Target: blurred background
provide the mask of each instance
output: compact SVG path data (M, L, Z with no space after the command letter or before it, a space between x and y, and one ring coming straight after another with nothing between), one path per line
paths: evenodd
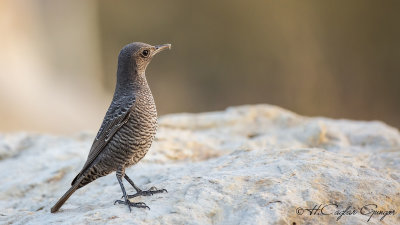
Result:
M0 7L0 132L29 131L68 134L84 130L96 132L110 103L114 89L118 51L127 43L138 41L154 44L172 43L172 50L161 54L154 58L146 73L155 98L159 114L221 110L233 105L265 103L277 105L303 115L364 120L380 120L400 128L400 3L396 1L244 1L236 0L212 1L162 0L142 1L38 0L34 1L2 0Z

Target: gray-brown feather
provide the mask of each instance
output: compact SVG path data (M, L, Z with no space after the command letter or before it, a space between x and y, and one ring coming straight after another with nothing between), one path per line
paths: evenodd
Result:
M102 124L90 150L86 163L72 182L72 186L57 202L52 208L50 212L56 212L77 189L84 186L98 178L106 175L117 170L117 177L126 200L125 190L122 183L121 178L126 167L132 166L142 159L146 154L150 147L155 135L157 127L157 112L153 97L145 77L145 70L153 55L171 45L152 46L144 43L136 42L124 46L120 52L118 59L117 81L113 99L105 116ZM127 199L124 203L128 204Z
M120 165L124 168L134 165L145 156L149 149L156 133L157 125L157 113L155 104L149 87L144 76L140 76L140 85L135 94L135 102L130 110L130 115L127 121L114 135L101 152L86 170L81 173L81 176L85 176L81 183L80 187L85 185L100 177L104 176L116 170Z

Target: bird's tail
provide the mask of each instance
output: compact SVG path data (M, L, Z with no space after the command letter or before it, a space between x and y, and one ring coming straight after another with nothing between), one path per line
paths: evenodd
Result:
M72 186L58 201L51 209L51 213L54 213L58 211L61 207L68 199L80 186L81 181L83 177L81 175L81 179L78 179Z

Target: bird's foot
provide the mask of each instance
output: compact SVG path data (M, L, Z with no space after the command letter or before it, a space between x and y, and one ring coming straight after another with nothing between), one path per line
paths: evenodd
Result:
M154 194L166 192L169 192L165 189L161 189L159 190L155 187L151 187L149 190L145 191L139 191L135 194L131 195L127 195L128 198L134 198L140 196L150 196Z
M124 201L120 200L116 200L114 203L115 206L116 203L121 204L127 205L131 213L131 207L142 208L146 208L150 210L150 208L143 202L131 202L127 199Z

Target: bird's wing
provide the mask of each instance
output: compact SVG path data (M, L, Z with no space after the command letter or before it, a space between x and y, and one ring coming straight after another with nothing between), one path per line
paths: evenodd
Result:
M96 137L93 143L86 162L82 169L74 179L71 184L72 186L78 178L89 168L92 163L102 151L115 134L129 119L131 111L130 109L132 108L135 102L133 98L129 98L128 101L121 99L118 101L113 101L110 106L106 114L102 124ZM122 104L123 101L126 104ZM126 102L130 102L127 105Z

